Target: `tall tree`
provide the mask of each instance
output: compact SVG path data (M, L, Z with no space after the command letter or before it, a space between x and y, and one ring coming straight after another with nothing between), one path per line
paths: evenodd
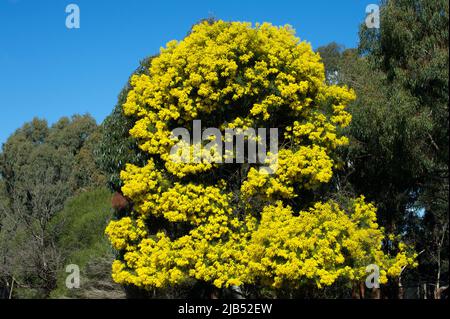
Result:
M294 289L302 285L330 286L340 278L348 280L365 278L367 264L376 263L381 267L381 281L397 276L402 267L414 262L404 249L395 259L383 254L379 247L385 235L376 223L375 208L361 197L349 199L343 206L321 195L320 188L331 180L334 170L339 164L336 149L347 144L347 138L337 131L349 124L351 117L345 108L354 97L354 92L344 87L326 84L323 65L308 43L298 41L291 28L264 24L253 27L246 23L217 21L197 24L184 40L178 43L173 40L150 64L148 74L133 75L130 81L131 89L123 106L124 114L133 118L132 136L137 139L140 148L150 156L144 167L129 163L121 173L123 193L133 200L135 210L108 225L106 231L113 245L120 253L113 265L113 277L116 282L146 288L171 286L196 281L212 284L218 288L256 284L276 289ZM203 148L202 161L178 162L171 151L176 142L171 137L171 130L177 128L192 129L194 119L200 119L203 127L214 127L222 130L236 128L280 128L280 148L276 164L269 166L276 171L271 174L255 163L237 161L235 156L232 164L214 160L217 150ZM195 146L189 144L186 148L198 156Z
M416 245L417 250L422 252L418 272L412 280L416 286L422 281L432 282L436 291L440 291L439 286L448 281L448 202L446 194L448 187L448 1L391 0L383 3L381 10L381 26L379 30L362 27L359 52L352 49L343 51L334 44L319 49L328 70L336 71L338 83L348 85L356 90L357 100L348 107L354 118L348 129L351 144L346 155L347 169L339 176L348 191L366 194L368 198L376 201L380 219L382 225Z
M405 134L414 135L415 145L411 147L414 151L416 163L415 190L413 194L417 197L416 208L424 209L424 237L418 243L428 243L423 246L424 253L421 259L431 261L435 296L438 297L442 280L448 287L448 197L443 195L448 190L449 132L449 82L449 2L445 0L391 0L383 3L381 14L381 28L377 31L361 28L361 52L367 54L372 65L386 74L388 85L397 87L414 100L409 104L411 116L407 117L406 127L412 123L416 125L415 129ZM446 273L443 277L443 264L447 264Z

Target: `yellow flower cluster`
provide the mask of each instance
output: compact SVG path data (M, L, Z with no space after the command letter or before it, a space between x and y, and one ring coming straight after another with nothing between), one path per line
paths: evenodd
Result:
M217 21L211 24L206 22L196 25L184 40L169 42L153 60L147 73L130 78L131 89L123 106L124 113L137 119L130 133L151 158L143 168L129 164L121 174L124 194L132 200L134 211L128 216L109 224L106 231L114 248L121 251L120 257L113 264L113 278L116 282L146 288L179 284L193 278L212 283L218 287L264 282L277 288L287 282L298 285L306 281L314 281L318 286L329 285L342 276L351 280L365 277L365 266L374 262L382 268L382 276L397 276L402 268L413 263L413 256L405 249L393 260L382 253L383 230L377 226L374 206L359 198L355 200L351 209L346 211L333 202L310 204L310 210L294 212L292 203L302 203L296 194L303 189L312 190L331 180L335 163L333 151L338 147L347 144L347 138L339 135L339 129L348 125L352 116L344 109L356 96L349 88L326 85L323 63L308 43L299 41L290 27L275 27L266 23L253 26L247 23ZM267 174L255 164L235 165L205 161L182 163L173 161L171 149L177 141L171 137L171 130L177 127L191 128L194 119L200 119L210 126L219 128L278 127L283 130L280 151L268 161L275 174ZM187 146L188 155L193 156L193 146Z
M245 234L250 228L255 223L253 219L248 219L244 224L232 215L232 210L229 206L230 194L223 194L221 185L207 187L191 184L184 185L177 183L172 187L161 193L152 213L157 216L162 216L170 222L177 223L187 222L196 227L188 227L187 235L172 239L163 231L144 238L137 228L136 231L129 216L110 223L106 230L106 234L110 237L114 247L124 252L123 261L117 259L113 265L113 277L115 281L124 284L131 284L141 287L158 287L177 284L190 277L206 281L210 281L219 287L242 283L242 276L246 274L248 270L242 260L247 260L245 246L248 239ZM137 238L141 240L136 243ZM246 227L246 222L250 227Z
M264 195L269 198L276 198L280 196L284 198L293 198L297 196L293 185L310 189L314 188L322 183L328 182L332 176L332 168L333 162L330 158L325 148L315 145L311 146L302 146L295 152L290 149L283 149L279 151L276 164L272 165L275 174L271 175L266 174L264 171L258 170L252 167L247 176L247 180L244 181L241 188L241 195L247 199L256 195L260 196Z
M370 264L375 264L379 266L381 275L380 282L385 283L387 279L385 275L398 276L403 266L413 265L414 256L403 252L394 259L390 258L382 252L381 245L384 235L383 231L376 223L376 211L374 205L365 203L364 197L354 200L351 212L342 211L335 202L317 203L307 211L301 211L295 214L290 206L286 206L280 201L263 209L259 227L253 234L248 247L250 272L263 281L271 284L275 287L279 287L286 283L298 285L307 280L313 280L319 287L332 284L341 276L355 281L367 277L366 266Z
M336 126L332 123L329 122L325 115L319 112L314 112L311 116L311 120L306 122L300 123L299 121L295 121L292 126L287 126L285 133L285 137L293 143L295 144L301 141L307 140L314 144L320 145L328 149L333 149L339 146L343 146L348 144L348 138L344 136L339 137L336 131Z
M115 249L120 250L128 248L133 246L128 246L135 244L137 240L144 238L147 234L144 220L140 218L134 222L130 217L125 217L117 221L111 221L105 230L105 232L111 240L112 245Z
M247 127L268 121L278 112L285 112L298 120L293 128L287 126L285 136L302 143L304 135L315 144L319 141L327 143L326 147L336 147L346 143L346 137L341 138L336 135L336 125L344 127L350 122L351 116L344 110L347 103L355 97L353 91L335 86L327 86L324 82L324 68L319 55L312 51L310 44L298 40L290 27L278 28L266 23L252 27L249 23L227 22L219 21L211 25L204 23L194 26L190 35L180 42L172 41L162 50L160 55L152 60L149 74L135 75L129 80L132 88L123 107L125 114L138 116L135 126L130 130L130 134L141 141L140 147L151 154L159 156L166 164L167 171L180 178L190 174L208 171L216 167L205 162L174 165L170 158L169 152L174 143L170 133L173 126L187 125L191 120L214 114L225 119L227 112L232 113L242 107L243 103L248 104L249 111L244 112L243 116L225 120L229 124L216 123L222 127ZM331 103L331 115L328 119L317 109L323 103ZM311 123L312 127L300 125L299 119L306 123Z
M195 225L199 225L209 218L216 218L221 215L231 215L232 211L228 204L230 196L223 195L219 188L211 186L205 187L201 185L188 184L184 185L177 183L172 188L161 194L158 200L158 204L155 208L155 214L159 214L171 222L189 221Z

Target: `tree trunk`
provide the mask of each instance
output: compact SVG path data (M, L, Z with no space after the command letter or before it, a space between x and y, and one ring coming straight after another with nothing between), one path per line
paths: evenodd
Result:
M360 299L359 288L357 282L353 282L352 285L352 299Z
M12 279L11 286L9 294L9 299L12 299L12 296L14 285L15 280L13 276Z
M381 289L379 288L373 288L372 291L372 299L381 299Z
M441 297L440 281L441 275L441 249L443 245L445 237L447 227L447 223L443 228L443 232L442 237L439 243L438 242L437 253L437 264L438 270L437 268L436 284L434 294L434 298L436 299L440 299Z
M398 285L397 298L400 299L404 299L404 290L401 279L401 274L398 279Z
M360 281L359 286L360 299L365 299L365 282L361 282Z
M439 246L438 261L438 269L437 271L436 282L434 294L434 299L440 299L440 291L441 293L440 286L440 282L441 270L440 253L440 248Z

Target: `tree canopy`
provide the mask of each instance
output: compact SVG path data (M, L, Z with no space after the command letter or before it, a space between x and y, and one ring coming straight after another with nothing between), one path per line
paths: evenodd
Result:
M190 34L180 42L169 42L159 55L152 59L147 73L130 77L131 89L123 106L125 115L137 117L129 134L138 140L139 147L151 156L145 166L128 164L121 173L123 193L134 202L134 210L130 214L110 223L106 230L114 247L122 252L113 265L113 277L116 282L148 288L181 284L191 280L210 282L218 288L254 284L276 288L313 283L319 287L331 285L339 278L358 280L366 276L366 265L377 264L381 269L381 281L386 282L388 276L398 276L403 267L414 264L414 256L401 244L398 255L388 256L381 249L385 234L376 221L376 208L362 197L350 198L342 205L323 195L320 188L331 181L334 171L341 165L336 150L348 143L348 139L339 132L351 122L351 116L346 110L347 105L356 98L354 91L346 87L326 84L324 67L320 58L306 42L300 42L290 27L275 27L269 24L252 26L246 23L215 21L195 25ZM281 128L277 166L274 174L269 174L256 164L226 164L209 161L174 163L170 149L176 142L171 136L171 130L178 127L191 128L194 119L201 119L203 127L229 128L276 127Z

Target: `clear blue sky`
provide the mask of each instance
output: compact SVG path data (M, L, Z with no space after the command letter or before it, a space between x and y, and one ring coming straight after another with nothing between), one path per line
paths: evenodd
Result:
M299 37L310 42L314 48L335 41L349 47L357 46L359 24L364 21L366 4L379 2L375 0L325 0L293 1L275 0L270 1L218 0L200 1L146 0L0 0L0 144L23 123L35 117L46 118L51 124L62 116L89 113L100 123L111 111L121 89L142 58L158 52L160 47L172 39L182 39L193 24L202 18L212 16L225 20L260 22L270 22L276 25L291 24L296 30ZM67 29L65 25L66 16L65 9L70 2L79 5L81 16L80 29Z

